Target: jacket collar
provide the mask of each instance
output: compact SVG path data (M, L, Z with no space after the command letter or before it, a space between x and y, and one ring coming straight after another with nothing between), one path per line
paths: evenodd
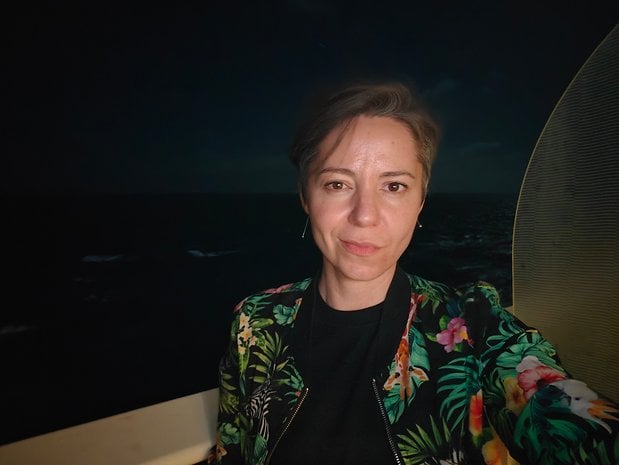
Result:
M379 327L372 352L374 354L373 367L373 371L378 379L383 378L389 365L393 359L397 351L408 318L411 295L411 284L407 274L398 266L387 293Z
M370 360L372 371L378 379L385 377L387 368L393 359L405 328L409 309L411 293L411 285L407 274L398 266L386 295L378 331L372 346L373 360ZM295 364L306 385L310 385L309 372L309 365L311 357L311 341L314 312L314 303L317 299L319 274L312 281L311 285L303 292L301 304L295 322L291 344L292 353L295 360Z

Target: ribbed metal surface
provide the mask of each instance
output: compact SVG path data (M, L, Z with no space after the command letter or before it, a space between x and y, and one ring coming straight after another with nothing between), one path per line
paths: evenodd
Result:
M607 396L619 401L619 370L616 362L619 349L619 36L618 25L598 47L573 80L551 115L532 155L521 190L515 221L513 247L513 290L514 310L517 316L527 323L538 328L558 348L563 364L572 374Z

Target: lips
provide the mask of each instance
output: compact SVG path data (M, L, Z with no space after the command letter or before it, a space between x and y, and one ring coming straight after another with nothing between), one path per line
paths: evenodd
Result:
M343 247L350 253L359 256L369 256L375 253L380 247L372 243L366 242L361 242L345 240L341 240Z

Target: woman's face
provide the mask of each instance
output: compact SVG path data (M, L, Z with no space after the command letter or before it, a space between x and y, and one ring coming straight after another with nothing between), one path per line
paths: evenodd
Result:
M311 164L305 194L302 198L303 206L310 218L313 237L323 256L323 273L328 273L337 280L371 281L394 272L397 261L409 244L423 203L422 184L422 165L418 160L418 148L410 130L402 123L391 118L360 116L351 122L342 135L342 128L333 130L320 145L318 157Z

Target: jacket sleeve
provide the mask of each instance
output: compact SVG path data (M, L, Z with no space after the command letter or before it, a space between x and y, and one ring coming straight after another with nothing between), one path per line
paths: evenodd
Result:
M526 326L500 305L497 291L485 283L479 283L465 293L465 307L477 307L472 311L466 311L473 318L479 318L484 321L471 321L473 327L480 328L476 336L481 369L480 382L482 390L485 429L479 441L486 463L509 463L507 457L512 457L522 464L550 464L557 465L594 464L598 465L619 463L619 418L617 405L592 390L583 382L572 378L561 365L555 348L535 329Z
M240 420L239 410L242 404L239 371L238 337L240 312L236 316L231 327L229 344L226 352L220 361L219 370L219 401L218 422L216 436L216 443L209 451L206 463L229 464L239 464L243 463L241 456L241 441L242 429L239 424Z

